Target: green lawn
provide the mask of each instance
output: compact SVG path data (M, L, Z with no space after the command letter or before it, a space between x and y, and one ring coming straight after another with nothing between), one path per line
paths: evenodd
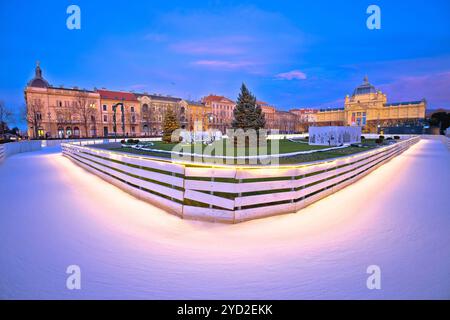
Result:
M354 147L350 146L346 148L300 155L285 157L280 157L279 162L282 164L293 164L328 159L358 153L378 147L374 140L364 140L363 143L364 147ZM279 152L272 152L282 154L300 151L317 150L325 149L330 147L324 146L310 146L304 143L293 142L288 140L279 140ZM152 156L164 158L171 158L171 154L162 152L154 152L134 149L130 147L113 148L112 150L136 154ZM174 143L169 143L169 144L157 141L150 148L162 150L171 151L176 144ZM193 146L186 145L182 152L193 152L197 146L203 150L207 147L202 144L191 145ZM203 158L203 162L210 163L222 163L223 159ZM249 155L249 148L236 148L234 154L237 155L238 151L245 151L245 155ZM223 145L225 156L226 145L226 141L222 140L214 143L217 148L219 143ZM267 149L270 153L272 143L269 139ZM184 160L194 161L193 157L184 158ZM212 156L216 153L212 152Z
M329 148L325 146L310 146L306 143L302 143L294 142L287 140L279 140L279 151L276 153L289 153L299 151L317 150ZM149 148L162 150L171 151L176 144L177 143L164 143L161 141L155 141L153 146L149 146ZM196 143L191 145L189 144L185 144L184 152L192 152L200 147L203 151L207 146L201 143ZM215 142L210 146L216 149L220 147L225 151L227 148L227 139L219 140ZM249 151L249 147L239 147L235 149L235 153L244 151L248 155L250 150L254 152L256 148L251 148ZM272 147L272 140L268 140L267 147L270 151ZM276 144L273 146L276 147Z

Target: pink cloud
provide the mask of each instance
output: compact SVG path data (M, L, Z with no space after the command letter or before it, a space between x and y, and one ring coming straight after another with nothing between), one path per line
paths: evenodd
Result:
M288 72L282 73L280 73L275 76L276 79L283 80L303 80L307 79L307 75L303 72L299 70L293 70Z

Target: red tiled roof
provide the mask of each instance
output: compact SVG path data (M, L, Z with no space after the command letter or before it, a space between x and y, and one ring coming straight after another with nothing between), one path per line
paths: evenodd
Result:
M214 95L210 95L202 98L202 102L206 103L217 102L223 101L226 102L231 103L235 104L233 103L235 102L230 99L223 96Z
M136 96L134 93L128 92L113 91L107 90L97 90L100 95L101 99L117 100L132 101L138 101Z

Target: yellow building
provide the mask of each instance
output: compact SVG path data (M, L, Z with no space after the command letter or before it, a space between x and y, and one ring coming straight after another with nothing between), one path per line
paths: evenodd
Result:
M345 109L343 108L327 108L325 109L321 109L316 113L315 120L317 125L332 126L341 126L346 125L345 118Z
M210 123L213 119L212 110L211 105L207 105L201 102L186 100L180 100L180 106L185 108L187 117L187 124L186 129L192 131L205 131L209 129Z
M378 132L379 128L407 124L416 124L425 118L426 104L426 100L409 102L391 103L387 103L387 96L370 84L366 76L363 83L355 89L351 96L347 95L345 99L344 108L340 109L323 109L318 112L316 116L318 125L338 125L363 126L363 132L367 132L374 133Z

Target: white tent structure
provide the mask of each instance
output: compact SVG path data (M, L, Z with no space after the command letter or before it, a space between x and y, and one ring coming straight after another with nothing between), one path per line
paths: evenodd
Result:
M309 127L309 145L335 146L339 146L345 144L361 143L361 127L355 126L328 126L326 127Z

